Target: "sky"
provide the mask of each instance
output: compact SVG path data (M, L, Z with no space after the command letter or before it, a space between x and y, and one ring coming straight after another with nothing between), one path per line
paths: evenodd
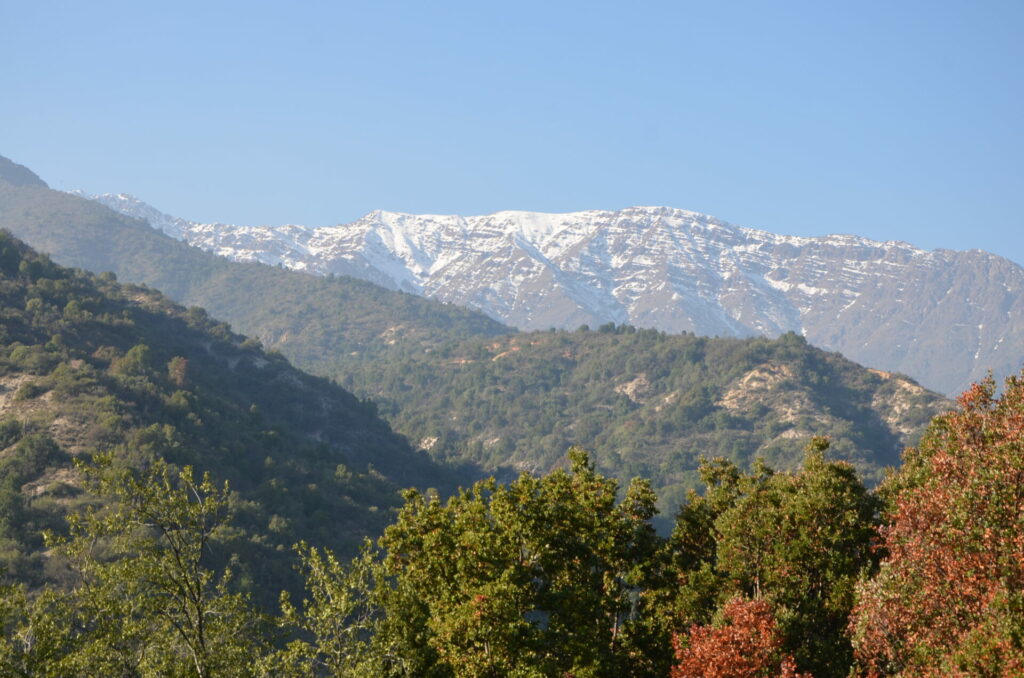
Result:
M313 226L347 222L375 209L420 213L480 214L509 209L560 212L662 204L704 212L738 225L795 235L850 233L882 240L901 239L925 248L985 249L1024 263L1024 1L746 2L530 2L214 2L64 2L0 0L0 154L35 170L55 189L129 193L171 214L193 220L248 224L296 223Z

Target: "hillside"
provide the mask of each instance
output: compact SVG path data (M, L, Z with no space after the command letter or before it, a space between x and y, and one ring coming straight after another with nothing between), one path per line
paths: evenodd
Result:
M997 375L1015 374L1024 360L1024 269L1008 260L984 251L923 250L901 241L878 242L852 235L793 237L737 226L701 213L665 207L635 207L614 211L595 210L562 214L509 211L477 216L403 214L377 210L351 223L313 228L301 226L260 227L192 222L169 216L129 196L108 194L94 198L118 211L146 218L155 227L191 244L239 261L258 261L321 274L346 273L390 287L481 310L496 319L525 330L574 329L582 324L624 323L672 332L687 331L709 336L777 336L790 330L804 335L812 344L841 353L863 364L908 374L928 387L949 394L958 393L992 369Z
M511 329L477 312L391 290L345 276L323 278L259 264L236 263L189 246L150 228L145 222L126 217L92 201L49 189L27 169L7 162L0 169L0 226L61 264L98 272L113 271L120 280L152 286L181 304L201 307L246 335L257 338L267 347L280 350L301 368L322 372L392 349L399 339L408 339L413 350L477 334L488 336L505 333Z
M376 534L391 520L393 508L402 502L397 490L409 486L452 488L458 479L412 448L376 416L375 408L328 381L295 370L279 353L268 353L197 308L185 309L148 288L118 284L110 274L97 276L59 266L0 231L0 569L5 577L31 581L60 578L60 569L41 554L40 528L60 529L65 511L103 500L86 494L71 460L112 451L118 463L137 467L156 457L210 471L232 485L239 527L224 552L242 553L246 574L255 588L273 595L294 575L287 558L291 545L302 538L350 553L363 536Z
M154 229L95 203L37 185L17 187L0 183L0 223L12 224L61 258L95 270L113 269L119 276L160 286L172 297L205 305L304 367L335 378L360 396L378 402L397 430L440 459L478 464L490 470L512 467L547 470L575 443L593 450L604 470L618 476L645 475L664 491L663 508L669 508L696 479L697 457L721 454L746 464L759 453L781 468L792 467L808 435L832 434L838 454L855 462L869 479L877 479L881 466L897 463L899 451L927 419L947 405L907 378L870 372L838 356L813 349L791 335L782 339L713 340L605 324L600 332L538 332L516 335L480 314L344 277L316 277L261 264L231 262L183 244ZM175 228L156 220L169 233Z
M803 447L812 435L831 435L833 456L852 462L870 483L880 480L883 466L898 466L900 452L915 439L933 416L952 407L950 402L901 375L866 369L839 355L814 348L795 333L776 339L715 339L607 324L596 331L548 331L472 340L390 363L371 362L340 377L343 386L377 401L394 428L443 460L475 462L490 470L508 466L542 473L563 462L566 448L576 444L592 452L600 469L625 481L634 476L650 477L665 510L672 511L687 489L697 486L699 457L725 456L745 468L759 455L775 468L793 469L803 457Z

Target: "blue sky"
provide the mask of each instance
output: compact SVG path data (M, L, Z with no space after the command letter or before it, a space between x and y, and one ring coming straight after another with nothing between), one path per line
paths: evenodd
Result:
M740 225L790 234L854 233L874 238L906 240L927 248L988 249L1024 264L1024 2L1012 2L532 2L279 2L0 2L0 153L32 168L56 188L131 193L167 212L195 220L321 225L351 220L370 210L475 214L507 209L550 211L665 205L703 211Z

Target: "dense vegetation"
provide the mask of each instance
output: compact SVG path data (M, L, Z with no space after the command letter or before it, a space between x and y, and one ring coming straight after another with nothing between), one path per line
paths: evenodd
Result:
M758 455L777 468L791 469L800 463L804 441L817 434L830 436L834 456L851 462L870 484L881 479L882 467L897 465L900 453L949 402L905 377L868 370L836 354L818 350L793 333L776 339L717 339L608 325L595 330L537 332L473 339L410 355L349 366L338 380L351 391L375 401L395 428L442 460L471 461L493 471L507 465L540 473L559 465L568 446L579 445L591 451L599 468L624 482L635 476L649 478L662 500L661 509L671 510L699 480L697 470L700 456L724 456L746 469Z
M960 397L961 410L936 419L917 448L908 451L904 467L882 488L889 501L884 539L889 555L880 576L862 585L853 627L860 664L875 675L986 676L1024 676L1024 375L1007 380L1002 397L996 397L995 383L991 379L973 387Z
M71 460L107 452L119 467L142 468L159 458L179 466L189 464L231 482L237 527L223 550L246 555L244 575L253 587L279 586L293 575L284 554L296 538L308 539L351 554L364 535L379 533L401 500L397 489L418 484L447 487L455 483L451 474L416 452L375 415L375 408L330 383L295 370L279 354L269 354L196 308L186 309L145 288L118 285L110 274L98 277L58 266L0 232L0 473L0 571L3 577L32 583L63 578L60 568L42 554L41 529L61 530L64 515L102 500L84 489Z
M702 463L703 494L692 493L677 514L671 537L657 537L650 524L655 498L647 481L634 480L619 500L618 482L600 475L582 450L570 450L570 468L538 477L525 473L507 486L484 480L444 502L433 493L406 492L405 505L380 539L347 565L329 550L302 544L296 548L307 590L300 604L283 594L279 614L262 617L233 585L233 566L209 559L210 545L233 521L229 489L157 461L141 472L118 468L109 457L84 470L91 484L116 501L109 507L75 515L66 537L49 536L50 545L69 571L66 591L7 588L0 610L0 668L6 675L375 676L499 677L504 676L671 676L675 678L781 676L1017 676L1024 667L1024 615L1021 608L1024 448L1024 381L1011 378L1001 399L987 382L962 397L962 410L936 418L903 470L889 477L878 494L867 491L849 464L826 460L827 440L812 439L800 471L777 473L762 463L746 474L725 458Z
M705 466L710 498L693 497L671 538L658 538L649 522L655 512L653 492L645 481L634 481L619 502L616 481L598 475L582 450L571 451L571 467L540 478L525 474L506 487L486 480L446 501L410 491L394 524L346 568L330 551L304 545L299 548L308 594L298 607L285 595L276 624L262 617L232 583L234 565L209 559L210 546L232 525L230 492L207 478L197 480L188 467L177 473L158 459L143 472L117 468L108 456L86 471L95 492L116 500L111 506L74 515L67 537L48 536L55 558L67 566L69 595L50 588L28 597L22 588L9 588L2 621L8 634L1 650L8 671L39 675L96 675L114 670L122 675L583 676L665 676L673 662L672 633L712 619L716 610L736 596L753 597L783 611L779 641L822 676L843 675L852 651L843 631L857 575L874 562L869 547L876 519L874 502L846 464L825 462L816 448L803 472L777 475L764 466L748 476L724 460ZM764 531L765 518L749 509L752 501L789 513L790 530ZM743 555L764 551L763 572L750 572ZM809 548L808 533L835 535L819 549Z

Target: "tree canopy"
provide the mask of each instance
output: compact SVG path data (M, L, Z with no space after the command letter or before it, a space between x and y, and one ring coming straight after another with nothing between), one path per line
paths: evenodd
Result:
M890 498L888 520L883 535L887 556L877 577L863 581L852 624L861 668L874 675L1017 676L1024 673L1024 377L1010 377L1000 397L991 378L973 387L959 398L960 409L935 419L916 449L908 450L903 468L890 478L882 490Z

